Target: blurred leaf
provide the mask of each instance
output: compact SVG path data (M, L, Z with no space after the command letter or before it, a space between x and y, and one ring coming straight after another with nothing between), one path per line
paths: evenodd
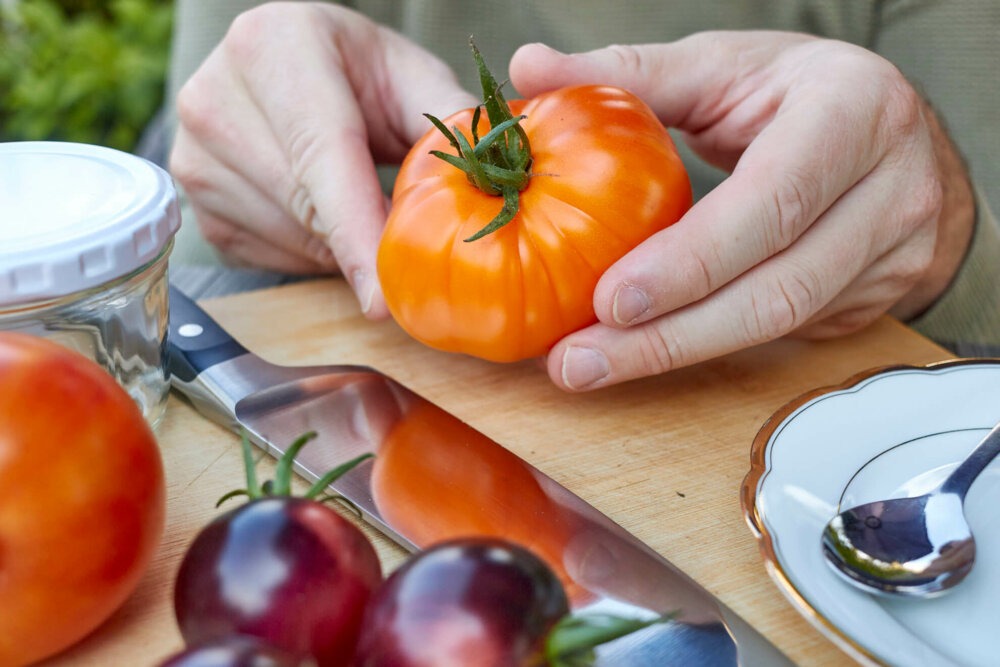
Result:
M171 0L20 0L10 5L0 5L0 141L23 140L66 140L106 145L130 151L162 102L168 65L173 9Z

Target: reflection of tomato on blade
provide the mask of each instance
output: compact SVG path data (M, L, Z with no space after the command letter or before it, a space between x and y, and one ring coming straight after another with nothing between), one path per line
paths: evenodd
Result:
M570 598L577 603L590 594L574 583L566 572L563 551L577 526L573 519L547 495L526 463L473 428L427 403L417 401L388 435L375 457L372 476L373 496L379 512L395 530L421 548L451 538L471 536L493 536L506 538L531 550L546 561L560 577Z

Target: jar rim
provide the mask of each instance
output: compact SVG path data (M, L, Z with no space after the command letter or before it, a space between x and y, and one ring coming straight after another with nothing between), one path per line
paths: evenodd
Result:
M152 261L167 245L181 225L176 191L167 172L139 156L101 146L63 142L13 142L0 144L0 305L9 305L64 296L115 280Z

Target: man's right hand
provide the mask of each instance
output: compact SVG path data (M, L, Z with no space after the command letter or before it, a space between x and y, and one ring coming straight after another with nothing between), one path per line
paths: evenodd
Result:
M387 207L376 173L376 163L397 163L430 126L422 113L444 116L479 102L460 87L452 71L441 60L398 34L346 8L322 3L270 3L237 16L225 38L180 91L177 102L179 128L169 167L188 195L204 237L232 261L291 274L341 271L351 284L367 316L383 317L388 314L376 278L375 257Z

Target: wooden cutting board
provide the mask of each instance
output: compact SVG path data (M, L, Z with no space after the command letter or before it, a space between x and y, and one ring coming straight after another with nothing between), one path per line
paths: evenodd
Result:
M755 540L746 523L738 500L741 484L748 470L750 445L763 422L784 404L810 389L836 384L865 369L895 364L923 364L947 359L951 355L898 322L886 317L856 335L828 342L780 341L660 376L583 394L567 394L554 387L536 362L501 365L435 351L412 340L392 322L367 322L343 281L331 278L202 302L205 309L247 347L275 363L292 365L334 363L368 364L393 377L506 446L597 507L693 577L777 645L797 664L805 666L853 665L852 661L799 615L767 575ZM135 594L103 627L74 648L46 665L152 665L182 646L172 612L172 584L180 559L195 533L218 513L213 504L222 493L244 485L237 437L202 418L182 399L174 395L157 433L166 466L169 499L166 529L159 552ZM403 560L404 552L366 527L388 572ZM262 475L274 469L266 461Z

